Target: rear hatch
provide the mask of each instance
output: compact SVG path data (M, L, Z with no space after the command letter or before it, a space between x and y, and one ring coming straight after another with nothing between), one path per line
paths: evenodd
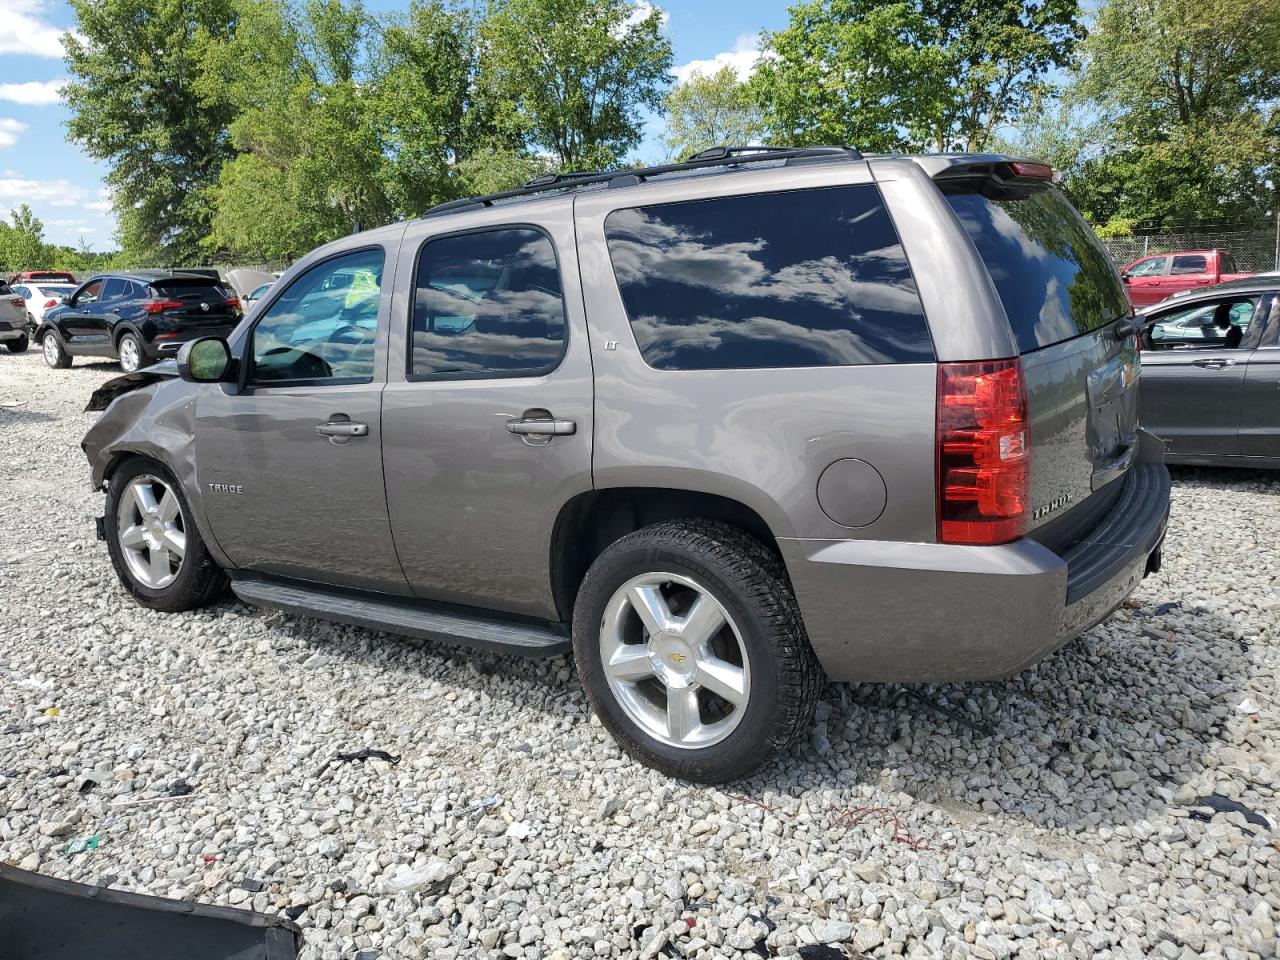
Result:
M1046 181L1019 179L1006 164L986 167L981 175L967 177L950 172L938 183L986 265L1007 314L1021 356L1026 382L1031 453L1030 528L1035 538L1055 550L1070 546L1090 530L1119 494L1119 483L1136 457L1138 416L1138 347L1129 319L1132 313L1116 270L1096 236L1058 189Z
M184 334L198 335L231 329L238 323L241 315L238 300L215 280L208 277L193 276L169 278L150 282L154 298L164 306L159 315Z

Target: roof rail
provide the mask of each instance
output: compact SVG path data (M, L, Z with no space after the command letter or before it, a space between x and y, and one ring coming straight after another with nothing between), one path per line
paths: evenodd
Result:
M498 202L603 183L615 188L636 185L656 176L715 167L735 167L750 163L782 161L788 164L840 159L861 160L862 154L854 148L835 146L793 147L759 146L718 146L701 151L681 162L622 171L552 173L533 178L519 188L441 203L427 210L423 217L429 217L476 207L489 207Z

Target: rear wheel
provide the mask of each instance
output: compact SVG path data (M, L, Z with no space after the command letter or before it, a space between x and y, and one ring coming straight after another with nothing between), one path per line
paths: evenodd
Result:
M9 352L14 353L21 353L27 350L30 342L27 336L23 335L18 339L7 341L5 345Z
M671 775L702 782L722 782L742 778L786 749L809 727L823 676L806 638L794 597L779 559L756 540L728 524L698 520L660 523L625 536L606 549L588 571L575 606L573 637L576 662L594 710L622 747L632 756Z
M144 606L168 612L187 610L205 605L224 591L228 580L203 543L179 484L156 462L138 458L123 464L113 475L107 491L105 528L108 550L117 575L127 590Z
M118 346L118 355L121 368L125 373L135 372L144 365L144 357L140 342L133 333L125 333L120 339Z
M54 332L47 330L42 340L42 350L45 361L50 367L62 369L70 367L72 362L71 358Z

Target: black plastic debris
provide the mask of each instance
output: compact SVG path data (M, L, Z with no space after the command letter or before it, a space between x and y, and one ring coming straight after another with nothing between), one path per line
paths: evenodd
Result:
M267 888L267 883L257 879L249 878L245 878L238 883L238 887L243 890L250 893L257 893L261 892Z
M329 888L332 893L345 893L348 889L347 881L343 879L339 879L330 884Z
M1205 796L1198 797L1195 803L1195 807L1206 807L1217 813L1242 813L1248 822L1268 830L1272 827L1267 819L1247 806L1240 802L1215 793ZM1213 814L1193 809L1189 815L1193 819L1203 822L1209 822L1212 818Z
M1154 616L1162 616L1175 609L1179 608L1180 604L1176 601L1163 603L1157 606L1154 611Z
M848 960L848 956L844 951L826 944L804 944L799 949L799 956L804 960Z
M306 903L286 907L283 912L290 921L295 921L305 913L312 904Z
M97 960L282 960L295 960L301 940L299 927L282 919L248 911L124 892L57 879L0 863L0 954L8 960L33 960L37 958L90 958Z
M179 779L173 782L170 786L168 792L168 797L177 797L189 795L194 792L194 787L185 780Z
M335 758L335 762L354 762L369 759L378 759L393 764L398 764L401 760L401 755L393 755L384 750L368 748L348 753L339 752Z

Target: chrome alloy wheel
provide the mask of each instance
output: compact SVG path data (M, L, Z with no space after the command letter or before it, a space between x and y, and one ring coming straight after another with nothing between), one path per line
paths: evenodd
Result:
M136 340L130 336L126 336L121 340L119 348L119 360L122 370L127 373L135 372L139 369L141 362L140 350Z
M657 740L684 749L702 749L722 741L737 727L747 707L751 689L750 666L742 636L722 605L708 592L687 576L668 573L650 573L631 579L619 587L606 606L600 630L601 663L611 691L630 719Z
M117 510L117 537L125 561L132 576L142 585L155 591L171 584L181 569L186 547L186 539L182 516L177 496L166 482L150 475L140 475L131 481L122 493Z
M55 335L51 333L47 333L43 339L42 346L44 357L48 365L55 366L59 359L59 347Z

